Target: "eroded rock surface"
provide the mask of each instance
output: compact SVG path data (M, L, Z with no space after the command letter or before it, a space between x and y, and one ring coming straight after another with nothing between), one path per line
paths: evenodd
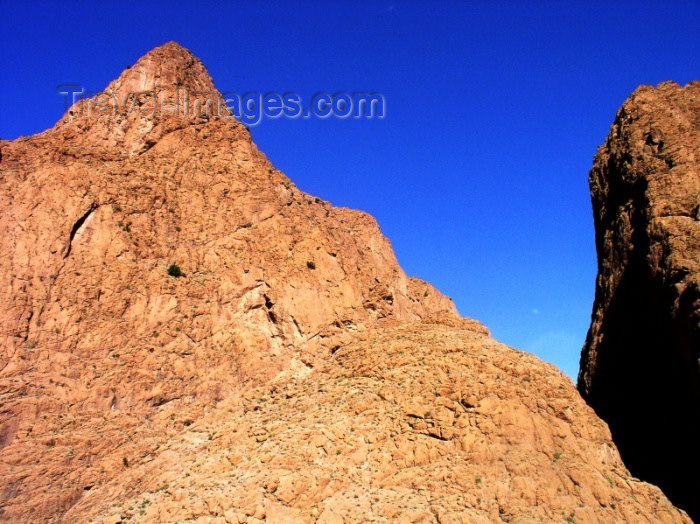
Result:
M620 109L605 144L598 151L590 177L599 265L592 323L582 356L578 387L585 398L608 423L623 458L633 474L661 486L674 503L687 509L696 520L700 520L700 333L700 82L681 87L670 82L655 87L640 87Z
M229 118L193 118L182 115L146 116L152 101L138 97L144 111L106 118L95 110L64 117L56 127L35 136L2 143L0 210L0 301L3 305L0 344L3 429L0 436L5 464L0 498L8 515L59 515L84 494L84 488L110 476L122 457L96 469L95 462L121 446L143 449L195 418L206 407L252 382L257 385L289 369L306 372L354 333L388 318L411 320L442 311L458 316L451 300L420 280L406 277L374 219L363 213L337 207L301 192L257 150L245 126ZM201 63L185 49L172 42L150 52L110 85L122 98L159 84L167 96L215 89ZM181 278L167 274L173 263L183 271Z
M495 342L479 323L438 318L366 330L308 375L281 379L220 405L137 470L124 473L96 492L92 492L69 512L68 517L95 511L95 500L102 504L97 522L200 522L257 522L264 519L274 522L416 522L451 523L500 522L680 522L685 519L663 496L658 488L632 478L624 467L605 426L579 396L570 381L554 367Z
M34 136L0 144L0 301L3 305L0 345L0 511L7 522L171 521L224 522L353 522L367 519L435 522L601 520L688 521L656 488L633 479L620 461L605 426L579 398L570 382L553 368L493 341L481 325L459 317L451 301L426 283L404 275L389 244L370 215L334 206L300 191L257 150L244 126L220 114L205 118L178 114L150 117L148 96L129 97L132 92L160 85L170 100L180 99L184 90L211 91L213 83L198 59L171 42L149 53L109 86L137 110L108 118L97 111L82 115L76 105L54 128Z

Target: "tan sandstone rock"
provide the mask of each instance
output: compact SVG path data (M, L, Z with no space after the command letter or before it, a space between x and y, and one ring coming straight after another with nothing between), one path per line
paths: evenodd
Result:
M100 523L124 512L124 508L146 508L143 514L136 512L124 522L195 522L233 513L246 515L244 523L262 519L272 523L430 522L439 523L506 522L689 522L657 489L630 476L612 443L608 429L578 395L571 381L560 372L534 357L499 344L469 321L457 326L424 320L365 330L308 375L277 380L247 393L243 398L226 400L136 470L125 472L79 502L66 515L67 519L88 515ZM173 495L185 491L185 498Z
M140 94L129 114L105 116L106 99L73 108L53 129L0 145L0 301L3 305L0 344L0 511L7 522L357 522L369 519L404 522L552 521L688 521L656 488L633 479L621 463L604 425L583 403L568 380L548 365L496 343L477 322L459 317L451 301L423 281L406 277L374 219L364 213L340 208L299 191L252 143L247 129L221 112L206 117L177 114L148 116L148 95ZM171 42L150 52L109 86L127 103L131 92L160 85L171 102L184 100L183 90L213 92L213 100L221 99L204 67L190 52Z
M375 220L364 213L340 208L301 192L257 150L245 126L229 118L186 118L173 114L151 119L135 112L118 118L77 112L77 105L54 128L34 136L2 143L0 217L2 332L0 336L0 385L3 395L4 500L13 500L8 516L16 510L60 515L93 485L141 461L165 438L187 426L207 407L250 383L259 384L282 372L305 373L355 332L388 318L412 320L443 310L458 318L452 301L421 281L406 277ZM200 61L173 42L150 52L109 86L124 100L130 92L160 85L166 93L216 90ZM177 279L166 272L173 263L185 274Z

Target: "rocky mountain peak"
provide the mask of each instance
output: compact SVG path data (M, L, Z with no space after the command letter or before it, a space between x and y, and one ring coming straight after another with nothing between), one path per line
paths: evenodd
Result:
M571 381L553 367L496 342L479 322L461 318L451 300L424 281L406 276L375 219L363 212L341 208L301 191L258 150L244 126L229 118L188 118L148 114L149 96L137 96L131 113L69 115L48 132L0 144L0 391L0 518L5 522L116 522L339 523L380 521L441 522L633 522L643 513L656 522L690 522L653 486L636 481L623 466L606 426L579 397ZM158 85L183 104L185 91L215 88L201 62L173 41L150 52L107 87L122 97Z
M189 51L175 42L171 41L148 52L132 66L128 67L102 91L85 95L74 103L53 129L48 131L51 141L65 141L73 151L103 159L121 159L127 156L139 155L151 148L164 136L191 125L200 126L223 116L225 121L220 127L229 129L240 138L250 141L250 136L244 126L234 119L224 100L202 62Z
M72 105L58 124L63 133L73 134L67 128L73 128L86 139L103 145L111 144L122 150L137 153L149 147L162 136L186 125L203 123L211 118L231 117L231 113L203 63L189 51L176 42L169 42L148 52L133 65L128 67L101 92L84 96ZM234 119L228 118L230 125L239 125Z
M171 41L148 52L133 65L125 69L118 78L109 84L105 91L118 93L123 97L133 93L150 91L157 87L173 91L178 87L194 92L214 93L220 96L214 85L213 81L202 62L188 50L175 42Z

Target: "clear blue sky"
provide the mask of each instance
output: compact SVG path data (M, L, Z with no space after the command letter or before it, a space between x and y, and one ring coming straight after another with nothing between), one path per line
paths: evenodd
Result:
M266 120L252 130L255 142L301 189L339 205L365 210L376 217L407 273L428 280L455 300L461 314L483 321L502 342L535 353L575 377L592 307L596 267L593 225L586 177L596 148L604 139L618 107L638 85L673 80L683 84L700 77L700 2L599 2L509 3L363 1L343 2L223 2L206 6L204 2L1 2L0 7L0 137L5 139L37 133L53 125L63 112L64 102L55 89L58 84L75 83L97 91L153 47L174 39L203 60L221 91L296 92L307 98L318 92L378 91L386 97L387 112L384 120L292 119Z

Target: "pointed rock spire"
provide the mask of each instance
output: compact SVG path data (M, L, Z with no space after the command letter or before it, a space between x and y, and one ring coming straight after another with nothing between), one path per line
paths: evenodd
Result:
M216 89L212 79L201 61L188 50L176 42L172 41L152 50L142 57L132 66L126 69L117 79L110 83L106 90L121 95L122 99L132 93L151 91L157 87L167 91L176 91L178 87L191 92L211 93L220 98L220 94Z
M75 145L76 140L101 144L101 158L140 154L154 145L163 135L190 124L200 124L219 117L230 119L234 128L239 126L202 62L189 51L175 42L171 41L148 52L133 65L126 69L101 92L89 95L76 101L57 124L65 136L70 136Z
M232 116L221 93L217 90L211 77L201 61L189 51L176 42L171 41L148 52L133 65L127 68L101 92L79 100L71 107L58 124L62 126L73 121L76 116L89 121L100 120L105 128L97 131L120 143L125 128L121 123L124 118L130 121L138 121L142 118L155 117L159 120L178 117L184 121L199 122L214 117L228 117ZM153 126L139 124L136 135L143 137L150 133ZM116 134L110 130L113 126L110 122L115 122L121 129ZM83 132L91 127L80 124Z

